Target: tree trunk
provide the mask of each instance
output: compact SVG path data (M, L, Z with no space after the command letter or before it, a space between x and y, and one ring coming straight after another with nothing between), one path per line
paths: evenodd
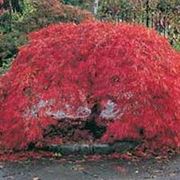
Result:
M150 25L150 17L148 16L150 16L149 12L150 14L150 9L149 0L146 0L146 26L149 27Z
M96 16L98 11L99 0L95 0L93 6L93 12Z

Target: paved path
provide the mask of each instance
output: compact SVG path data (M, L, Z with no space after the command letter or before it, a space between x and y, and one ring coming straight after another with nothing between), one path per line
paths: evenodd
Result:
M71 157L67 161L57 160L48 160L44 159L42 160L28 161L16 163L0 163L0 180L97 180L117 180L121 179L138 180L150 180L148 179L157 180L180 180L180 156L177 156L169 161L163 162L158 162L154 160L144 161L138 162L134 162L119 160L103 160L94 162L80 161L73 161Z

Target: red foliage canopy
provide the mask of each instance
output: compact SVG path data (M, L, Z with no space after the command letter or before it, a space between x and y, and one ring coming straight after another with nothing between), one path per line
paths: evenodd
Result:
M94 121L97 126L107 128L101 137L101 141L110 142L127 139L130 140L139 140L148 144L153 149L165 147L177 148L180 147L180 54L171 48L166 39L160 36L154 31L138 25L99 23L83 23L79 25L71 24L66 24L52 25L37 32L29 34L30 41L28 45L21 47L20 51L11 68L0 80L0 144L2 148L19 149L25 148L31 143L37 143L49 137L47 132L51 126L56 127L63 131L75 122L82 123L89 121ZM62 139L66 137L61 136Z

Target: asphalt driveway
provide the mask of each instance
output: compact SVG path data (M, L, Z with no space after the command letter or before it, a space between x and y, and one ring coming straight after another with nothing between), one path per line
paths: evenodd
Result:
M180 180L180 156L176 156L169 160L163 161L152 160L136 162L121 160L109 160L87 161L82 159L78 160L75 158L71 158L56 160L52 160L46 159L29 161L19 162L4 163L0 163L0 180L95 180L117 180L121 179L138 180L147 180L151 179L164 180Z

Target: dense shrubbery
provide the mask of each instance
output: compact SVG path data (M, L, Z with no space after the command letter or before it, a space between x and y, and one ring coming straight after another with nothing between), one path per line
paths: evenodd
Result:
M7 33L3 35L0 35L0 74L7 70L9 67L12 61L12 57L13 59L16 55L19 47L27 42L27 38L25 33L22 33L18 31L14 31L14 32Z
M84 140L89 142L98 140L108 142L112 142L125 139L141 141L146 144L148 148L161 150L165 147L176 148L180 146L180 54L174 51L166 40L158 35L155 31L149 30L141 26L121 24L115 25L108 23L84 23L79 25L71 24L52 25L39 31L29 34L30 40L28 45L22 47L10 70L0 79L0 142L1 148L20 149L25 149L31 142L39 146L44 138L44 140L58 136L61 143Z
M61 4L58 0L47 0L49 1L40 0L32 1L28 0L24 0L23 7L23 12L19 12L15 11L10 13L7 8L6 12L0 16L0 26L2 34L0 36L0 69L1 67L4 71L4 67L9 66L9 62L11 62L12 58L16 55L18 51L18 47L22 45L26 42L26 34L33 31L54 23L63 22L72 22L79 23L85 20L92 20L93 18L91 13L85 10L81 10L72 6L65 5ZM1 74L1 68L0 71Z

